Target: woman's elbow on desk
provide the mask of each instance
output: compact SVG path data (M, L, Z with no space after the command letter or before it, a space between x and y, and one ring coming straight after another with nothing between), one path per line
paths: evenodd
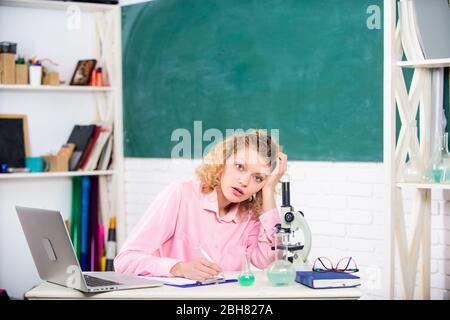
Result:
M143 255L139 253L131 251L122 251L115 257L114 262L114 268L116 272L128 275L141 275L146 268L146 264L148 263Z
M115 257L114 262L114 270L119 273L132 275L134 273L128 268L129 264L129 263L124 255L120 253L120 254Z

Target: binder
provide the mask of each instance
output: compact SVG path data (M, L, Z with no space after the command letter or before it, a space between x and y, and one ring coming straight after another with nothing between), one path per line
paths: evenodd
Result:
M82 184L81 207L81 257L80 262L82 271L88 271L89 265L90 240L89 233L90 235L89 225L89 221L90 189L90 178L86 176L82 176Z
M97 125L75 125L68 139L67 143L75 143L75 149L70 160L70 171L77 170L80 164L83 160L86 155L86 151L91 141Z
M92 154L94 148L98 140L102 127L100 126L95 126L94 132L93 133L86 148L78 167L79 170L83 170L83 171L87 170L87 164Z
M91 177L90 200L89 216L90 224L89 228L90 246L90 271L100 271L99 245L98 243L99 239L98 208L98 177Z
M72 242L78 261L80 261L81 255L81 194L81 177L73 177L72 180L72 200L71 198L72 204L71 208L70 229L70 235Z

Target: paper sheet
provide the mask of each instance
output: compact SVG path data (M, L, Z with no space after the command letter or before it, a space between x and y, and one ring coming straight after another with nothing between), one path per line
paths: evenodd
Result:
M180 285L184 285L193 284L197 283L197 280L193 280L185 278L177 277L156 277L142 276L142 278L150 280L153 280L162 282L166 284ZM214 276L215 279L220 279L218 280L227 279L234 279L220 276Z

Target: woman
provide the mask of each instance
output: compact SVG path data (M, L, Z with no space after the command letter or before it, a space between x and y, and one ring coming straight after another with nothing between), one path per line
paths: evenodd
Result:
M269 136L260 131L252 131L251 133L235 135L216 145L212 148L196 171L198 180L173 183L158 195L125 243L114 261L115 270L122 273L138 275L183 277L196 280L208 279L223 271L239 271L242 267L242 254L246 251L250 252L251 263L262 270L274 260L274 254L271 249L274 227L280 220L275 200L275 187L286 170L287 164L287 156L281 152L278 144Z

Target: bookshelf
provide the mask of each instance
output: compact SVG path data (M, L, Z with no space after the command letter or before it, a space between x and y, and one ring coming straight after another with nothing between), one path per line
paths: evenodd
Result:
M450 58L430 59L425 58L418 35L418 26L415 20L414 7L411 1L384 0L384 157L386 188L386 201L387 221L386 236L389 255L386 263L388 272L386 280L387 296L391 299L397 297L396 282L400 284L400 296L405 299L415 299L416 282L419 288L418 295L421 299L430 299L431 243L431 190L450 190L450 184L432 183L424 181L412 183L399 182L409 153L417 154L417 161L422 164L422 168L426 168L430 162L433 140L432 123L433 101L437 99L433 94L432 86L434 73L437 69L450 66ZM412 201L412 225L407 228L404 207L405 201ZM402 68L412 68L413 74L410 87L407 87ZM403 199L402 191L406 189L412 189L413 195L412 200ZM397 138L397 113L400 118L400 131ZM403 55L411 59L402 62ZM418 137L414 135L419 127L420 133ZM395 281L398 273L399 279Z
M49 58L57 62L60 79L67 83L59 86L40 85L42 86L0 84L0 114L26 114L28 119L31 156L41 156L48 152L54 152L66 142L74 125L79 124L89 124L99 121L113 125L113 165L109 170L95 171L80 171L0 174L0 224L11 226L2 236L3 241L12 241L21 247L12 253L7 249L0 251L0 262L15 259L34 270L21 270L22 275L27 274L30 278L25 277L22 286L28 285L24 290L39 282L29 255L13 205L21 205L60 210L66 219L70 215L71 183L73 177L84 176L97 176L107 183L109 214L117 216L117 242L119 247L124 238L125 226L123 168L122 85L121 40L121 13L120 6L77 2L34 0L0 0L0 41L18 42L17 54L25 55L27 59L34 55L40 58ZM68 86L77 60L95 58L106 71L109 81L106 87ZM66 23L71 11L75 7L81 15L81 25L79 29L68 29ZM13 279L19 278L17 264L12 263L1 267ZM29 30L33 30L33 34L39 34L39 41L30 41ZM7 288L10 279L0 275L0 282ZM10 283L9 287L20 289L20 285ZM41 16L41 20L29 18Z

